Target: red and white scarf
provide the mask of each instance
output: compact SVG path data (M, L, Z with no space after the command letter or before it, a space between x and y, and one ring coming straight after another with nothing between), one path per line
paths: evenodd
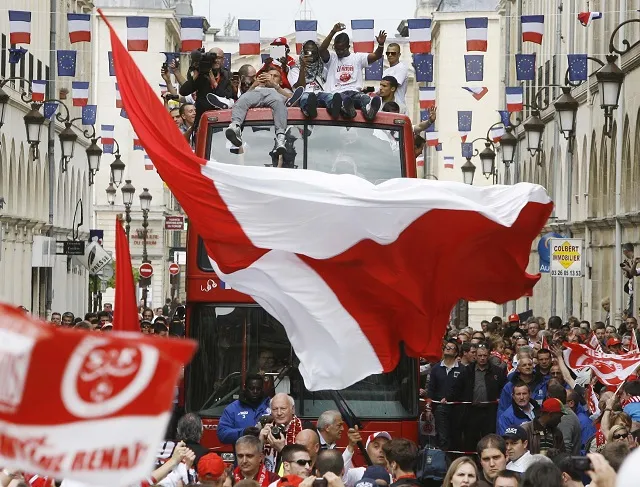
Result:
M286 438L285 446L295 443L295 439L298 433L302 431L302 422L298 417L294 415L292 421L287 426L285 440ZM266 444L264 449L265 463L269 471L276 472L278 452L274 448L267 444Z
M268 472L264 464L265 463L261 463L260 467L254 479L252 479L259 483L261 487L267 487L270 485ZM240 467L236 467L233 471L234 480L234 484L246 478L241 474Z
M631 396L626 399L621 401L621 405L623 409L625 407L629 404L634 403L640 403L640 396Z

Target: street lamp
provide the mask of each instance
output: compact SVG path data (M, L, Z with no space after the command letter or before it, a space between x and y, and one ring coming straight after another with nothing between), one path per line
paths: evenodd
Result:
M466 162L461 168L463 175L463 181L465 184L472 185L473 183L476 167L471 161L470 158L467 158Z
M149 192L147 188L143 188L143 192L141 193L139 197L140 199L140 203L142 211L149 211L152 199L152 195Z
M598 82L601 99L601 107L605 112L605 129L606 133L610 138L613 124L613 112L618 106L622 86L625 76L624 72L617 66L616 62L617 56L613 55L606 55L607 64L602 68L596 72L596 77Z
M125 207L125 214L126 216L125 221L126 223L125 228L128 242L130 239L130 229L131 217L130 213L134 195L135 193L135 189L130 180L126 180L125 185L121 188L123 199L123 203Z
M62 172L66 172L67 165L70 160L73 156L75 148L75 143L77 139L77 136L71 127L72 127L72 124L67 122L65 125L65 129L60 133L59 137L61 145L61 150L62 154L61 159L61 164Z
M572 141L575 136L576 123L579 104L571 94L569 87L562 87L563 93L560 97L554 104L555 109L558 115L560 130L566 140L570 142L568 151L573 152Z
M149 193L148 188L143 188L143 192L139 195L141 208L143 215L143 247L142 262L145 263L149 262L147 250L148 217L148 215L152 199L152 195ZM147 303L148 287L150 283L150 279L144 279L143 300L145 304Z
M486 141L484 150L480 152L479 156L481 161L482 171L486 179L495 174L494 173L494 166L496 154L491 148L492 144Z
M530 153L532 157L539 153L541 151L542 135L545 129L545 125L540 118L540 113L536 110L534 110L529 118L524 123L524 128L527 139L527 149Z
M113 183L109 183L109 184L106 190L105 190L107 194L107 200L109 205L113 206L115 202L116 193L116 189L113 185Z
M124 162L120 159L120 155L119 153L115 155L115 158L110 166L111 176L111 180L115 187L119 187L122 182L122 179L124 174L125 166Z
M92 137L90 146L86 150L87 157L90 174L89 181L89 185L93 185L93 178L99 169L100 161L103 152L97 144L97 139L93 138Z
M38 145L40 144L41 129L46 118L39 112L40 105L34 102L31 106L31 110L24 116L24 120L27 136L27 140L31 147L33 152L34 159L39 159Z
M512 127L508 125L505 129L505 134L501 136L500 142L500 146L502 150L502 159L504 164L508 167L513 163L516 149L517 148L518 140L512 133Z

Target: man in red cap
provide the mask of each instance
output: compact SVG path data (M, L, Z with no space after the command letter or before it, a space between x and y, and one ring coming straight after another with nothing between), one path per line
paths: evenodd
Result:
M198 477L200 484L212 487L222 487L223 484L227 477L225 464L220 456L214 453L208 453L200 458L197 469Z
M610 353L618 355L622 355L624 352L622 345L622 341L616 336L612 336L607 340L606 345L609 350Z
M530 422L524 423L521 426L528 435L528 442L530 454L545 454L549 449L554 448L561 452L565 452L565 445L562 432L557 428L565 412L561 401L555 398L551 398L544 401L534 420Z
M285 55L277 59L271 59L270 63L265 63L261 69L258 72L259 75L269 64L277 66L280 70L282 74L281 86L286 89L293 90L293 87L298 80L299 74L299 69L294 58L290 56L290 49L288 45L288 41L286 37L278 37L269 45L274 46L283 46L285 50Z

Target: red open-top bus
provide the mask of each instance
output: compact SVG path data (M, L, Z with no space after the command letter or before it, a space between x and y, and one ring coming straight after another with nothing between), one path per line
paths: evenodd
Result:
M200 413L206 426L202 444L223 453L226 461L232 461L232 445L221 445L216 435L217 423L225 407L237 398L247 374L262 369L276 382L276 391L288 393L295 399L297 416L314 420L325 410L337 408L330 391L309 392L296 369L297 360L282 325L249 297L232 289L218 279L213 271L205 248L195 228L190 226L188 236L187 259L187 335L198 342L199 348L185 374L182 402L186 410ZM312 169L317 171L355 174L376 184L391 178L416 176L412 126L407 116L380 112L373 123L365 122L360 113L354 120L332 120L322 108L316 120L305 119L298 108L290 108L287 135L287 152L276 171ZM373 375L342 391L341 395L363 425L363 437L375 431L388 431L393 435L418 440L418 368L416 360L403 355L398 367L390 373ZM254 109L249 112L244 128L242 150L232 147L223 134L230 121L230 110L210 112L203 115L198 133L197 155L223 163L259 166L279 164L278 158L270 155L274 145L274 131L271 109Z

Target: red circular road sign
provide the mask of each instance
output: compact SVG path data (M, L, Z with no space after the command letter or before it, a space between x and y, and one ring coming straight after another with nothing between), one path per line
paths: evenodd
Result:
M180 268L178 264L176 263L171 263L169 266L169 272L171 275L175 275L179 274L180 270Z
M148 278L152 277L153 273L153 268L151 264L149 263L142 263L139 268L139 273L140 277L144 278Z

